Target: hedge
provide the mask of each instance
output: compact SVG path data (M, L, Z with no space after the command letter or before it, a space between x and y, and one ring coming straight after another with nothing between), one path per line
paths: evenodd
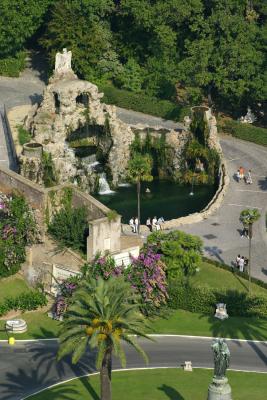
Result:
M124 108L152 115L166 119L177 121L182 121L185 115L186 115L190 112L190 108L186 107L180 106L172 102L167 100L163 100L156 98L150 97L143 93L137 93L119 89L114 87L115 86L107 85L103 86L99 85L99 90L104 92L103 102L114 105Z
M224 120L222 124L219 124L219 128L225 133L231 134L232 135L238 138L248 141L253 142L260 145L267 146L267 129L254 126L255 125L247 124L243 124L237 121L229 120Z
M267 297L256 295L258 296L251 295L241 292L231 290L225 291L220 291L204 287L198 287L194 286L177 284L171 281L168 291L169 297L168 304L171 309L183 309L188 311L206 314L214 314L216 304L221 302L227 304L227 310L230 316L256 317L267 318Z
M15 297L9 297L5 298L3 302L0 303L0 316L2 316L12 310L19 310L23 312L26 311L34 310L41 306L45 306L47 303L46 295L38 291L32 291L34 290L30 291L24 292L19 295Z

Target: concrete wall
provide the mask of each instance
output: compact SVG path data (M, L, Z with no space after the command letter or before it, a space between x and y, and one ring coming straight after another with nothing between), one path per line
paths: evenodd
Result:
M37 208L43 210L45 209L45 205L46 191L41 187L18 174L8 169L0 168L0 189L2 192L9 193L13 191L17 191L23 195L27 200L33 208Z
M97 252L101 252L105 251L114 252L120 251L121 222L121 218L122 217L118 216L115 221L109 221L108 218L102 218L89 222L89 235L87 239L87 260L91 260Z

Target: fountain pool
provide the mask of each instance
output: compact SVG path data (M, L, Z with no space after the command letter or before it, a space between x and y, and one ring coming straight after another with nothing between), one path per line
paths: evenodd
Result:
M141 192L141 221L144 225L147 217L162 216L167 220L180 217L185 216L191 213L200 211L209 203L216 191L216 187L212 186L194 186L194 195L190 195L191 190L191 186L182 186L170 181L160 180L154 180L153 182L147 183L142 183ZM137 215L137 202L136 185L129 186L121 186L113 193L103 195L99 194L94 196L100 201L108 207L117 211L122 217L122 222L127 224L131 217ZM150 189L150 193L146 193L146 188Z

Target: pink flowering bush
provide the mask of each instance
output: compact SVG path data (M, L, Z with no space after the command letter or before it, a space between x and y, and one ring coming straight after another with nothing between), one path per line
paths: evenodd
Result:
M143 252L136 258L132 258L132 262L130 266L125 269L125 277L130 281L133 288L135 290L140 294L142 302L142 311L148 314L153 312L161 306L165 304L168 297L165 270L166 266L161 260L161 255L155 253L152 249L148 248L145 252Z
M93 277L97 279L100 277L104 278L102 279L107 279L111 276L121 276L123 273L123 266L116 266L115 261L113 257L107 254L103 255L102 257L100 253L98 253L90 264L85 264L82 270L84 276L88 276Z

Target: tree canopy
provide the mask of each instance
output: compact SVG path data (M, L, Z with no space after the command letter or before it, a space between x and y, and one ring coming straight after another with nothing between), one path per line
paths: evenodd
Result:
M40 3L33 0L2 0L0 8L0 59L12 56L26 45L26 41L39 29L39 38L52 63L56 52L67 46L73 51L73 69L80 76L98 83L112 83L117 87L175 101L177 100L195 104L208 97L210 101L235 107L241 104L245 105L266 99L267 81L266 66L267 4L260 0L165 0L44 0Z

